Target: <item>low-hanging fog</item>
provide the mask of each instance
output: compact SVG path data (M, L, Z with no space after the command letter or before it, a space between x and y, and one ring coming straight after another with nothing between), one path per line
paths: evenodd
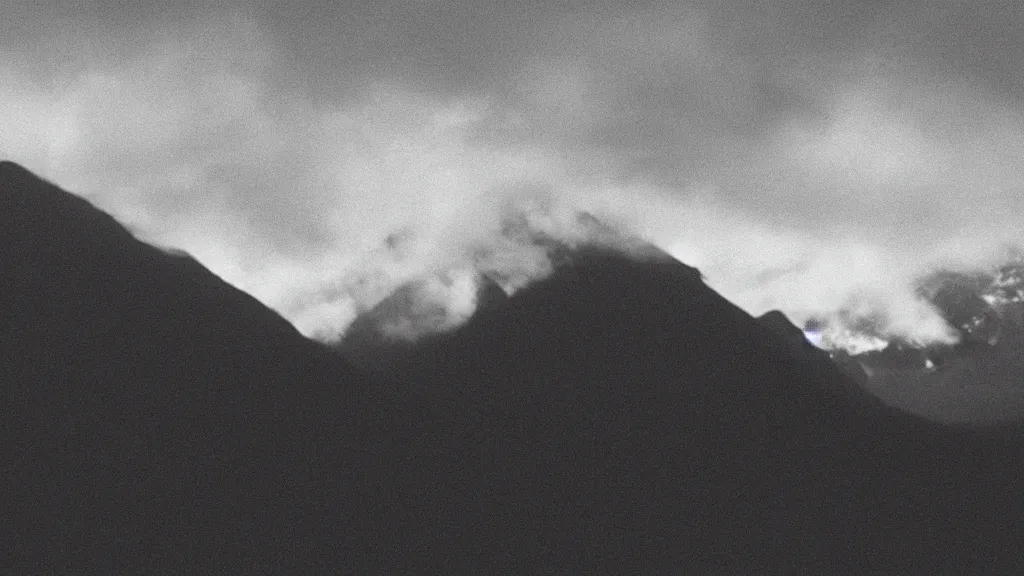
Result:
M357 314L409 279L432 277L421 297L448 303L452 323L472 312L473 291L463 279L477 267L499 272L511 289L550 270L543 250L502 236L503 221L524 212L535 227L569 239L588 234L573 223L579 209L651 242L702 271L710 285L753 314L779 307L797 320L849 310L883 314L886 332L924 340L950 339L949 327L914 295L914 280L937 266L966 269L990 266L1024 240L1024 101L1024 11L1002 1L777 2L462 2L455 0L356 3L254 2L246 10L222 11L183 1L130 5L100 0L84 3L20 3L0 17L0 156L17 161L114 214L145 240L187 250L213 271L283 313L307 334L335 338Z

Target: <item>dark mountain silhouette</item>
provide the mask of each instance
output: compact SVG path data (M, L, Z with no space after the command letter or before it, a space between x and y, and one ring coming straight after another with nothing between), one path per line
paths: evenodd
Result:
M357 517L359 482L347 482L345 499L333 492L370 463L361 455L372 409L367 379L323 347L303 338L285 320L186 257L171 255L138 241L109 216L10 162L0 163L0 379L3 387L3 555L0 559L3 573L194 573L289 573L315 571L335 564L347 544L336 517Z
M1004 431L944 426L877 404L819 354L802 346L779 316L753 319L705 286L696 270L662 255L637 261L596 245L568 253L551 277L486 306L454 332L427 338L382 362L362 356L363 374L327 349L302 338L279 317L189 260L142 244L100 211L8 162L0 167L1 379L5 401L3 475L4 573L652 573L657 574L1020 573L1021 441Z
M803 331L779 310L771 310L756 319L761 325L782 338L782 342L786 345L793 360L800 364L805 370L816 375L819 382L827 384L835 383L836 389L850 401L863 404L879 404L879 400L864 389L868 375L857 362L837 363L827 351L818 348L808 341ZM835 374L837 368L845 378L837 378Z
M1003 507L1020 501L1020 446L1004 431L944 427L884 406L839 371L823 352L808 350L794 339L790 323L774 313L758 322L705 287L698 272L663 255L640 262L594 246L578 251L549 278L523 290L502 305L479 313L458 331L427 339L382 363L363 365L398 382L413 382L422 395L440 399L439 423L408 442L465 446L454 452L438 451L432 483L454 485L451 501L431 507L426 526L454 526L443 538L457 537L458 546L432 541L456 566L474 551L478 568L498 566L505 558L530 559L530 570L677 573L789 573L967 573L1019 569L1018 529Z

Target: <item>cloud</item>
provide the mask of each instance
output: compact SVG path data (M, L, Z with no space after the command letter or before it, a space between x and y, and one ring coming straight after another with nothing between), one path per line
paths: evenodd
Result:
M438 281L449 271L484 266L515 287L550 270L544 251L500 233L510 214L525 211L536 226L571 239L585 233L573 223L581 208L651 240L704 272L712 286L754 314L778 307L798 319L859 309L886 318L887 332L925 340L948 338L948 329L914 296L914 281L936 266L967 268L991 265L1006 245L1022 244L1024 116L1013 65L1024 39L1013 24L1022 17L982 4L826 2L808 10L805 3L646 3L629 7L601 4L570 9L551 2L525 3L515 11L444 1L313 9L312 4L260 2L247 11L219 12L170 3L155 12L119 11L106 2L58 15L23 7L9 22L0 75L0 155L22 162L110 211L150 241L186 249L219 274L282 312L309 334L338 334L353 318L411 279L433 277L422 298L464 311L468 297L463 283Z

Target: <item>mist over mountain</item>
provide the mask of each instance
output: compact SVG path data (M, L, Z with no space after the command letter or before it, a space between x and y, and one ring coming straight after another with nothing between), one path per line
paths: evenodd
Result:
M884 405L800 337L780 313L755 319L708 288L698 271L658 251L629 254L607 244L581 244L563 253L547 278L507 295L496 280L481 283L478 311L465 324L375 358L371 341L355 368L340 352L304 338L279 316L182 254L143 244L107 214L11 162L0 164L0 318L0 376L5 402L2 472L5 532L15 536L2 563L5 572L432 573L584 572L591 573L942 573L1018 573L1024 437L1011 428L942 425Z
M0 556L1 573L838 573L1020 574L1021 418L1024 414L1022 274L1024 157L1024 11L1005 1L664 0L366 1L257 0L242 4L93 0L86 2L7 2L0 18L0 159L0 203L0 384L5 404L0 517L10 556Z
M962 271L940 270L918 280L918 294L936 308L946 323L955 330L956 339L946 343L923 342L884 335L870 317L847 317L829 321L813 319L804 328L805 335L830 353L833 359L849 369L864 372L868 388L888 402L941 420L1018 420L1024 415L1024 393L1021 351L1024 347L1024 288L1019 257L1011 256L1007 261L985 270Z
M711 286L755 316L778 308L799 323L853 309L885 318L885 336L947 343L955 335L933 307L920 303L915 282L936 268L984 268L999 260L1004 245L1021 245L1023 108L1018 94L1022 15L1002 1L821 2L812 9L796 0L730 2L648 0L617 5L604 1L518 2L516 9L472 1L312 3L308 0L262 0L231 8L171 0L134 4L99 0L73 5L16 3L0 25L0 154L76 190L156 244L182 248L224 279L282 314L305 334L335 340L356 317L407 282L469 268L479 247L502 246L501 225L508 203L541 204L553 221L571 225L583 210L701 269ZM510 274L542 279L551 267L537 251L496 250ZM401 251L379 249L394 235L405 237Z

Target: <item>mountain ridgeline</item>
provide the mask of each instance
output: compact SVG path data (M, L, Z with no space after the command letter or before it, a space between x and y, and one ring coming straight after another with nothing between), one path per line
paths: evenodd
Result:
M191 260L141 243L109 216L12 162L0 162L0 375L5 402L3 470L4 573L389 573L912 574L1019 573L1024 479L1021 439L1002 430L939 424L887 406L863 390L856 371L844 373L779 313L754 319L705 286L696 270L656 252L635 259L603 246L583 246L562 258L552 275L509 296L484 283L485 305L459 329L396 348L378 335L369 316L335 349L304 339L283 319Z

